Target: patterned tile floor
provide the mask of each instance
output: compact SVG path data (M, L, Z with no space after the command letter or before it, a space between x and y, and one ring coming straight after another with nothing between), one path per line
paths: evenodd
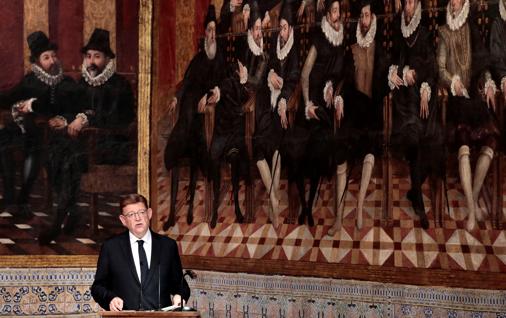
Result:
M256 211L254 223L236 224L233 203L227 183L222 186L225 194L220 206L218 224L215 229L211 229L205 221L204 208L204 183L198 183L193 225L186 225L187 206L184 202L188 183L181 180L178 198L178 217L176 225L168 230L167 234L179 240L183 255L283 260L373 265L392 267L458 269L477 271L506 272L506 232L492 229L489 214L487 220L479 223L479 227L469 233L465 228L466 212L463 196L457 180L449 178L448 182L450 207L450 213L445 215L444 228L434 226L427 185L424 186L424 199L431 227L427 230L422 229L406 197L409 186L409 179L394 179L393 216L392 226L382 227L381 222L382 180L373 179L367 193L364 211L364 227L358 231L355 226L356 199L359 187L355 180L351 181L345 203L343 228L332 237L325 235L333 222L332 201L332 187L329 182L322 185L320 195L314 209L315 226L291 224L287 221L288 213L286 183L281 184L282 211L280 217L281 225L277 231L267 222L265 190L259 180L255 185L255 201ZM168 200L159 200L160 222L165 221L168 210ZM160 173L160 197L168 197L168 181ZM242 190L240 197L241 205L245 197ZM480 204L486 212L483 199Z

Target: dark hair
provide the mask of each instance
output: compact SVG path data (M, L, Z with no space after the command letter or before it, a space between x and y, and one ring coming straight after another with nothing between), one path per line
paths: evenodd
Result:
M131 204L142 203L144 204L146 208L148 208L148 204L147 200L143 195L135 193L131 194L129 194L124 196L120 198L120 212L122 213L124 207Z

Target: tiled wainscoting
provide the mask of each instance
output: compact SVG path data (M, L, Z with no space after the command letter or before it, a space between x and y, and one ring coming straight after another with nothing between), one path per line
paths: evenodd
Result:
M455 289L432 287L424 287L302 277L274 276L266 276L236 273L223 273L197 270L198 278L189 282L192 289L191 305L201 311L203 317L319 317L323 318L344 317L506 317L506 291L500 291ZM90 295L89 288L93 280L94 268L67 268L4 269L0 272L0 316L65 316L96 317L99 308Z

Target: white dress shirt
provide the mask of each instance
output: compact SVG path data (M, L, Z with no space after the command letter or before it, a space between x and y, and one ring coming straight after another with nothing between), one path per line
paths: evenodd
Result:
M141 280L140 262L139 253L139 245L137 241L141 240L130 232L129 231L129 236L131 247L135 268L140 282ZM150 230L148 230L145 235L141 238L144 241L143 246L146 254L148 265L148 270L150 267L152 247L152 236Z

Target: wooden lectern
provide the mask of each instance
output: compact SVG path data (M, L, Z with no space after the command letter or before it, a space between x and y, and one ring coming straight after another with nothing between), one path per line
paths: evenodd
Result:
M160 311L122 311L118 312L106 311L99 312L101 317L108 317L115 318L119 317L124 318L130 317L137 318L149 318L153 317L166 318L192 317L196 317L196 318L200 317L200 313L196 311L190 312L180 312L170 311L166 312Z

